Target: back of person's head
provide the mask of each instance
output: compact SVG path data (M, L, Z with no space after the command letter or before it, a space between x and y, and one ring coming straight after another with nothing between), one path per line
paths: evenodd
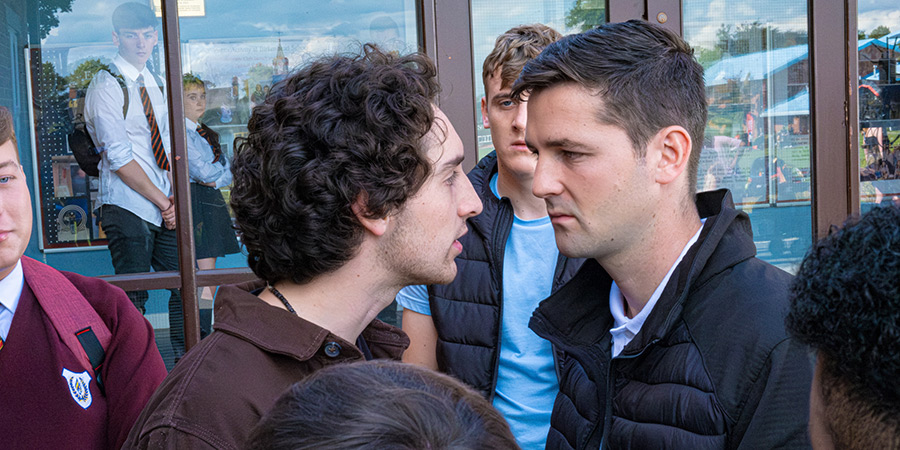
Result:
M121 3L113 12L112 19L114 30L117 32L122 29L137 30L145 29L149 27L156 28L157 24L157 20L153 12L147 5L133 2Z
M501 88L511 86L518 76L526 63L537 56L548 45L560 39L562 35L552 28L542 24L529 24L515 27L497 37L493 50L485 59L483 65L483 80L486 87L488 85L488 81L499 69L500 83Z
M821 390L817 392L815 382L813 396L821 394L822 416L813 408L811 422L811 431L816 420L822 419L835 448L848 449L900 448L900 309L900 208L891 206L875 208L861 217L849 219L840 230L834 230L812 247L800 267L791 289L792 301L786 324L790 333L816 350L818 361L815 375Z
M15 134L13 117L10 111L6 107L0 106L0 144L4 144L8 141L12 141L13 146L17 146L17 142Z
M293 386L277 401L272 409L260 422L251 434L249 449L380 449L411 450L518 449L517 445L505 420L483 397L453 378L413 365L389 361L371 361L358 363L335 365L321 370Z
M707 116L703 67L694 59L692 48L680 37L664 28L638 19L625 22L605 24L582 33L569 35L546 47L540 55L526 64L513 87L512 96L519 97L563 83L573 83L600 95L603 104L594 111L585 111L602 123L619 127L627 133L637 157L642 157L647 144L656 133L668 126L676 125L684 127L692 138L692 149L688 165L689 194L692 200L696 187L697 172Z
M422 143L436 119L432 102L439 89L434 64L422 53L399 56L366 44L362 55L338 55L315 60L273 87L263 103L254 107L246 138L239 141L232 165L234 177L231 200L237 228L248 253L248 264L255 274L269 283L287 280L302 284L321 274L336 270L355 256L363 237L363 228L352 205L368 218L382 218L399 210L409 198L417 192L431 172L431 162Z

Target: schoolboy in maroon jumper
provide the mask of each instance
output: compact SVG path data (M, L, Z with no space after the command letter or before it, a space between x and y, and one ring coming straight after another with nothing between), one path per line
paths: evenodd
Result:
M120 448L142 408L167 373L155 343L152 327L133 306L123 291L103 281L53 269L24 255L32 230L32 206L23 168L19 161L11 113L0 106L0 252L0 447L7 449L27 449L50 448L85 449ZM108 328L108 344L104 346L103 364L95 371L85 365L64 339L43 307L51 301L44 297L49 292L68 290L72 295L62 297L70 308L81 295L84 306L93 308L102 324L94 323L94 330Z

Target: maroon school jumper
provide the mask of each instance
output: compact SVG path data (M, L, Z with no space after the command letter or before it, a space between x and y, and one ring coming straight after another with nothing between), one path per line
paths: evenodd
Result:
M26 278L21 297L3 348L0 352L0 449L32 449L47 448L90 449L119 448L144 405L167 373L155 343L152 328L131 303L123 291L100 280L63 272L95 309L112 334L110 344L105 350L105 361L100 370L106 395L101 394L93 377L89 383L91 403L86 409L76 401L63 374L64 370L79 373L85 370L61 339L42 309L29 285L40 281Z

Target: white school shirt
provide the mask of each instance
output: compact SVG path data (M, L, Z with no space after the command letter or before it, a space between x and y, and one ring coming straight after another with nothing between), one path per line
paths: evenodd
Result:
M0 339L7 340L8 335L13 318L19 302L24 285L24 275L20 258L13 271L0 281Z
M125 81L129 98L127 115L123 119L122 108L124 100L121 84L108 72L99 70L91 82L86 93L84 114L87 130L103 154L100 166L100 177L101 181L98 204L112 204L128 210L147 222L162 226L162 213L155 204L127 185L115 172L133 159L138 162L153 184L167 196L172 196L172 188L167 172L158 167L151 147L150 128L143 110L140 94L136 81L139 75L143 75L144 81L170 165L172 161L170 150L167 104L154 76L146 66L140 72L118 54L113 61Z
M189 168L189 175L192 182L203 183L209 183L214 182L217 189L232 184L232 174L227 156L223 153L218 162L213 162L214 154L211 145L206 139L201 136L197 130L198 124L190 119L185 117L187 148Z

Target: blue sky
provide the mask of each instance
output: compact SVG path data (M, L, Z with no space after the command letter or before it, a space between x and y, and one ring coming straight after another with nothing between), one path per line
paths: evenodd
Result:
M230 78L228 65L270 64L280 36L292 66L321 54L355 49L358 42L373 39L369 26L379 16L388 16L397 24L400 36L395 42L408 49L414 48L416 39L414 0L328 0L308 1L286 0L206 0L206 17L187 17L180 20L185 69L210 71L210 77ZM757 21L787 30L805 30L807 26L806 0L683 0L685 36L696 46L711 46L715 40L715 32L722 23L737 24ZM476 69L492 47L496 36L510 27L524 23L543 22L565 33L572 32L564 28L563 19L576 0L472 0L474 57ZM122 0L74 0L72 12L59 14L60 25L41 43L46 47L76 45L70 54L70 63L94 54L112 55L110 13ZM877 25L886 25L893 31L900 31L900 4L895 0L859 0L859 28L868 32ZM476 92L482 92L480 70L475 70ZM224 81L213 79L218 85Z
M207 78L219 85L229 82L232 75L242 76L241 70L258 63L271 65L277 46L278 38L282 38L284 50L293 67L308 58L323 54L357 49L359 42L369 41L375 36L370 28L373 20L387 17L397 24L398 37L394 41L395 47L403 47L405 42L411 42L414 50L416 39L414 0L383 0L379 1L327 0L299 2L295 0L206 0L206 15L202 17L184 17L179 22L184 66L186 70L208 70ZM111 13L122 0L74 0L72 12L59 14L60 23L41 44L45 47L73 47L69 51L70 65L90 56L110 57L116 53L111 44Z

